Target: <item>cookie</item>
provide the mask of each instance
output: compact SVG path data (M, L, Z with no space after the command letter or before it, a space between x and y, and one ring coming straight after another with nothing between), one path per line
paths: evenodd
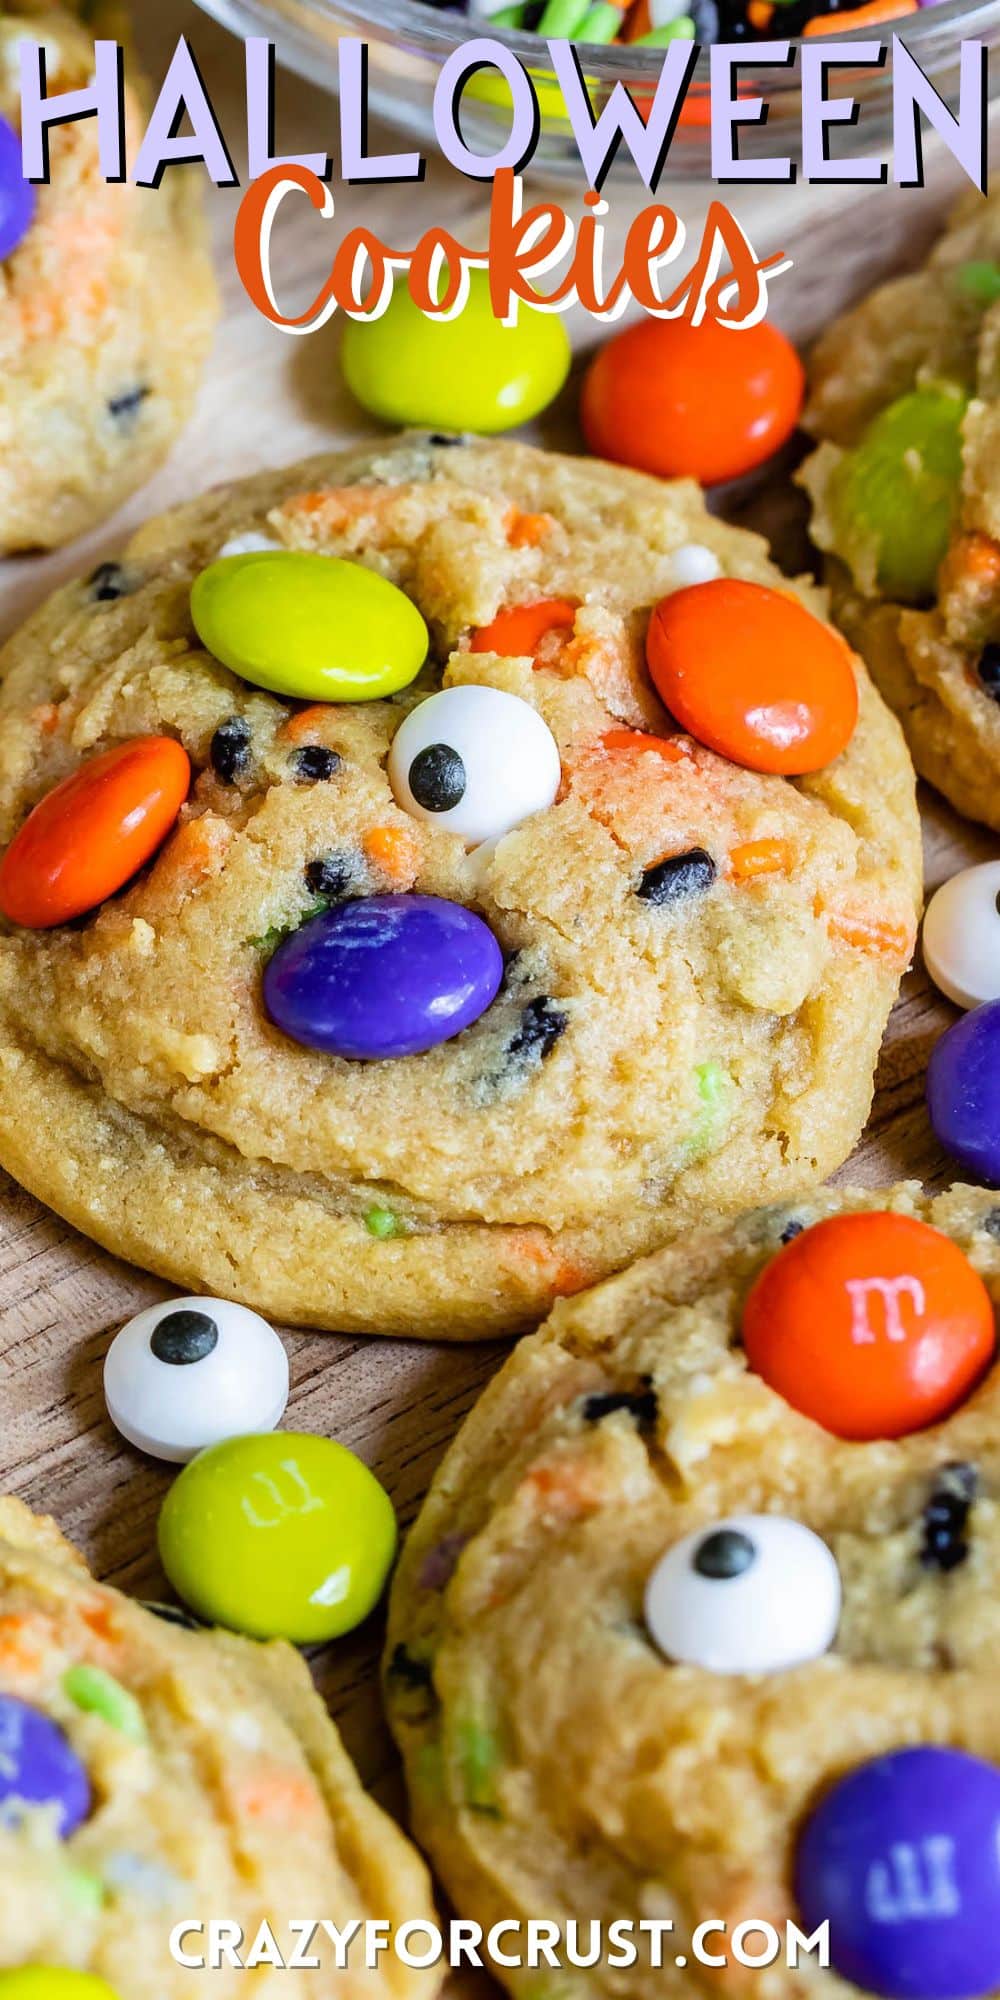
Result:
M821 442L799 475L811 498L813 538L828 555L835 614L902 723L917 769L962 813L1000 830L1000 494L994 445L1000 414L1000 199L973 197L962 204L922 270L886 283L828 330L814 350L805 425Z
M1000 1300L1000 1212L995 1194L958 1186L932 1200L912 1183L886 1191L821 1191L795 1204L751 1212L724 1231L693 1234L577 1300L561 1302L540 1331L521 1342L452 1443L404 1549L393 1590L384 1675L389 1718L405 1760L414 1829L460 1915L479 1921L577 1918L582 1952L591 1922L673 1920L662 1972L650 1969L647 1942L630 1969L562 1970L497 1973L518 1994L542 1977L559 1993L846 1995L857 1985L817 1966L713 1969L696 1962L691 1940L701 1922L799 1922L825 1919L830 1820L842 1829L856 1788L877 1787L907 1746L930 1758L922 1795L942 1837L968 1792L934 1788L934 1768L951 1750L970 1754L982 1783L1000 1791L1000 1734L995 1701L1000 1455L993 1305ZM830 1929L834 1969L850 1956L852 1911L883 1940L898 1983L872 1977L872 1937L861 1941L857 1987L895 1995L992 1994L1000 1982L995 1953L979 1957L979 1981L941 1983L936 1935L965 1948L983 1911L970 1878L961 1922L929 1928L922 1962L908 1920L936 1909L907 1909L890 1866L883 1931L857 1880ZM917 1815L891 1823L891 1844L918 1841ZM874 1868L871 1822L850 1851ZM900 1983L898 1952L909 1950L912 1984ZM925 1899L925 1853L911 1848ZM706 1950L730 1949L716 1929Z
M426 1870L401 1833L364 1792L300 1657L284 1643L259 1645L220 1631L186 1629L184 1614L148 1609L96 1581L51 1521L35 1517L17 1500L0 1499L0 1719L4 1752L0 1773L0 1966L74 1966L102 1976L123 2000L171 2000L189 1991L193 1974L171 1959L168 1940L175 1925L227 1918L245 1929L247 1952L266 1919L289 1956L288 1922L313 1912L341 1925L358 1916L401 1922L432 1914ZM338 1994L431 1995L437 1976L409 1971L390 1951L375 1974L359 1964L337 1978ZM248 1980L262 1994L285 1992L285 1975L264 1965L250 1975L224 1963L211 1975L220 1996L241 1994ZM329 1961L322 1972L298 1971L296 1993L319 1996L331 1991ZM204 1952L207 1939L192 1932L183 1948Z
M760 540L710 518L696 488L512 444L403 438L224 487L143 529L116 563L58 593L5 649L0 694L0 843L15 841L0 866L0 1162L32 1191L113 1250L199 1291L236 1297L276 1319L383 1333L476 1339L536 1322L557 1294L581 1288L709 1210L800 1190L844 1160L867 1117L878 1045L913 939L920 870L912 775L896 722L824 624L818 594L779 576ZM858 695L858 724L831 766L795 780L740 764L675 731L643 664L651 606L688 607L708 589L725 725L755 679L739 673L746 591ZM656 673L681 680L685 652L709 625L662 612ZM142 809L124 832L118 801L139 786ZM397 688L391 699L345 699L361 685ZM290 698L308 683L336 700Z
M191 174L172 170L158 190L107 184L100 173L95 119L60 126L50 133L50 184L27 191L19 178L19 43L32 34L44 43L48 94L83 88L93 73L93 32L122 33L118 19L87 25L68 10L14 2L0 14L0 552L59 545L103 519L152 474L190 414L216 315L216 297L197 182ZM127 62L126 145L133 161L148 107L132 56Z

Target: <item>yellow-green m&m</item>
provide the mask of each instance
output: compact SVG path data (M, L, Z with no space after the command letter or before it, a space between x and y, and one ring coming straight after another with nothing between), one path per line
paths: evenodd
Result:
M33 1966L0 1972L0 2000L118 2000L118 1996L103 1979L77 1970Z
M461 312L454 319L432 319L421 312L406 289L396 288L384 316L374 321L347 321L341 351L343 374L354 397L367 410L387 423L450 432L467 431L488 434L500 433L533 418L551 402L567 380L572 350L560 317L520 303L516 325L507 326L493 316L487 271L471 269L469 295Z
M314 702L354 702L388 697L411 683L424 663L428 648L427 626L417 609L397 586L361 564L306 552L278 550L220 558L200 573L191 590L191 616L202 644L225 666L251 684L283 696Z
M380 1598L395 1551L398 1529L389 1496L363 1462L346 1448L320 1436L282 1432L233 1438L206 1450L188 1464L167 1495L159 1520L159 1551L166 1574L177 1593L199 1618L262 1639L282 1637L301 1644L330 1640L352 1629L368 1615Z

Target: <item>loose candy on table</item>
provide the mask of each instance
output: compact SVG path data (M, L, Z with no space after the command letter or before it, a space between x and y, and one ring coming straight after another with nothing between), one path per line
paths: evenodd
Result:
M18 247L31 227L36 207L36 192L34 186L23 177L21 140L5 118L0 117L0 261L7 259Z
M946 552L959 495L962 465L961 428L967 406L966 397L952 386L938 384L911 391L874 416L858 445L845 453L833 471L829 501L838 550L864 552L886 597L918 604L932 596L938 567Z
M306 923L279 945L264 971L264 1005L273 1025L301 1045L352 1060L387 1060L422 1053L460 1033L484 1012L496 996L504 971L503 955L494 934L482 918L462 905L417 893L362 898L343 903Z
M768 1673L790 1668L823 1655L834 1641L840 1614L841 1590L838 1566L828 1546L804 1524L781 1516L749 1515L734 1517L688 1534L665 1553L649 1577L645 1598L645 1620L656 1645L671 1660L723 1673Z
M426 623L408 597L390 581L362 564L307 552L282 550L219 558L199 574L191 590L191 613L198 636L209 652L245 681L283 696L314 702L354 702L388 697L410 684L424 665L429 643Z
M933 1048L927 1070L927 1098L930 1120L938 1141L967 1172L986 1184L1000 1186L1000 1000L993 1000L973 1010L949 1028Z
M145 1309L124 1326L110 1345L104 1367L104 1392L111 1421L130 1443L154 1456L172 1462L184 1462L209 1445L237 1435L275 1430L285 1410L289 1393L288 1359L282 1341L264 1319L240 1304L222 1299L183 1297Z
M789 593L742 580L721 578L670 593L654 607L646 639L647 662L656 689L678 723L705 746L745 768L791 776L814 772L831 764L849 744L858 716L858 689L849 653L844 642Z
M581 398L581 420L588 449L599 456L668 478L690 476L709 486L746 474L770 458L795 430L804 397L804 370L794 347L778 329L764 320L752 329L731 330L709 320L696 327L682 321L645 320L618 333L598 351L585 376Z
M376 321L347 321L341 347L342 372L353 395L365 409L388 424L493 435L524 423L542 411L560 391L569 371L572 350L560 316L520 304L516 326L506 326L493 315L488 272L475 268L469 272L469 293L461 313L449 320L428 318L414 303L407 289L396 288L386 312Z
M518 696L493 687L471 684L442 690L409 712L393 738L387 769L396 800L403 809L440 828L460 835L469 846L497 839L533 814L553 804L562 776L559 751L548 725L532 706Z
M923 1221L902 1214L865 1211L831 1217L800 1233L767 1264L748 1294L743 1313L743 1337L748 1365L794 1408L842 1439L866 1440L905 1436L947 1416L973 1391L994 1358L996 1340L993 1307L985 1285L957 1244Z
M90 758L42 799L18 831L0 863L0 909L10 922L30 928L50 928L84 915L122 888L156 851L175 824L191 783L190 763L182 746L170 737L140 737Z
M805 1823L799 1838L795 1868L796 1899L809 1931L828 1920L833 1969L861 1990L891 2000L983 2000L1000 1988L1000 1771L979 1758L946 1746L904 1747L859 1766L833 1785Z
M958 1006L968 1010L1000 997L1000 862L989 862L963 870L942 885L929 901L923 922L923 951L927 970L937 987Z
M0 1972L0 2000L119 2000L119 1996L103 1979L85 1972L66 1968L30 1966Z
M60 1838L66 1840L83 1823L91 1811L92 1797L88 1774L62 1729L48 1715L9 1694L0 1694L0 1825L15 1823L33 1810L42 1810L53 1819Z
M393 1505L375 1477L355 1454L331 1440L305 1434L283 1433L229 1440L201 1454L182 1471L164 1502L159 1523L159 1553L172 1587L200 1619L260 1638L282 1637L301 1644L330 1640L352 1629L368 1615L380 1598L395 1551L397 1532Z

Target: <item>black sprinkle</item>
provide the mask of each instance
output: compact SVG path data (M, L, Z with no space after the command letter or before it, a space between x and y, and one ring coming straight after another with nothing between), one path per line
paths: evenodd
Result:
M432 1670L429 1663L418 1658L409 1652L405 1644L397 1644L388 1663L387 1674L390 1679L396 1680L413 1689L430 1690L433 1686Z
M140 1600L143 1608L165 1622L183 1629L198 1631L202 1629L198 1621L181 1607L148 1600Z
M757 1550L751 1538L737 1530L723 1528L712 1532L701 1541L694 1554L692 1566L698 1574L716 1580L730 1580L748 1570L756 1560Z
M302 783L312 783L328 780L341 768L342 760L337 752L324 746L307 745L297 751L292 760L296 781Z
M210 747L210 761L215 772L224 783L233 784L237 778L245 774L251 763L251 729L244 717L233 715L225 720L214 733Z
M613 1414L624 1412L633 1417L640 1429L655 1428L658 1412L656 1392L650 1384L638 1390L596 1393L587 1396L582 1406L582 1414L585 1422L596 1423Z
M704 849L696 848L685 853L669 857L644 873L636 892L638 897L656 906L664 905L692 894L706 891L715 880L716 868L711 856Z
M921 1565L948 1573L962 1564L968 1555L967 1530L970 1512L977 1491L978 1477L975 1466L957 1461L942 1468L922 1516L923 1539L920 1555Z
M995 701L1000 702L1000 644L990 641L984 648L978 661L976 671L984 691Z
M136 587L135 583L131 582L122 566L117 563L109 561L98 566L88 580L88 587L94 601L103 603L115 601L132 593Z
M467 784L466 768L460 755L451 745L436 742L420 751L409 767L408 782L415 801L428 812L443 813L458 805L464 796Z
M218 1345L219 1333L217 1324L209 1315L195 1310L181 1308L167 1315L158 1323L150 1339L150 1349L157 1360L172 1366L189 1365L205 1359Z
M351 880L351 868L349 859L334 854L315 859L307 865L304 872L307 886L315 896L329 900L337 900L345 895Z
M792 1219L785 1226L780 1235L780 1243L785 1246L804 1232L805 1226L801 1221Z
M540 1062L548 1055L568 1026L569 1017L564 1011L554 1006L548 996L539 996L527 1004L523 1011L520 1025L508 1045L507 1054L510 1059L516 1059L536 1054Z
M124 428L129 428L142 405L150 397L151 391L149 385L139 385L109 400L107 406L109 413L115 421L121 423Z
M984 1219L983 1228L995 1239L1000 1241L1000 1208L994 1208Z
M428 444L440 448L446 448L464 445L468 442L467 434L461 433L447 434L438 432L428 434Z

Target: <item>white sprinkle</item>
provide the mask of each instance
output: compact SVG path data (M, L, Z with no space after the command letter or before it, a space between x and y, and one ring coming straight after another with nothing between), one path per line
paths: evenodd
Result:
M649 0L649 12L651 27L658 28L665 26L682 15L689 12L689 0Z
M706 546L696 543L688 543L671 552L670 562L675 588L680 589L715 580L721 575L720 565L714 553Z
M257 553L280 551L283 545L273 538L261 533L251 531L231 537L219 551L219 559Z

